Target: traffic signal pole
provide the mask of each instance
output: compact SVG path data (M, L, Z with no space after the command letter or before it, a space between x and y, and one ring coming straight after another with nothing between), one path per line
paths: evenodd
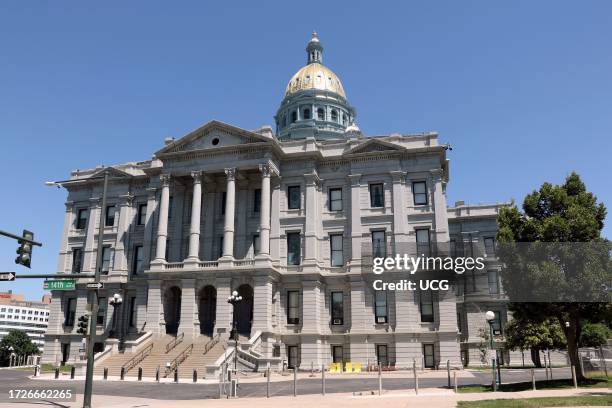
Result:
M90 308L91 312L89 324L89 333L87 337L87 350L86 354L87 358L86 375L83 402L83 408L92 408L91 402L92 398L94 361L94 342L96 334L98 307L98 289L93 289L89 298L90 302ZM106 207L106 200L108 180L108 172L105 172L104 176L102 198L99 221L96 261L94 279L94 283L98 283L100 279L102 264L104 225L105 218L103 213Z

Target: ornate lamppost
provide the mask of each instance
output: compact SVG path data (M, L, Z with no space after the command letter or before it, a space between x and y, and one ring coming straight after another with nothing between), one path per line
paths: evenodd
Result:
M110 335L110 337L115 337L115 333L117 329L117 319L118 309L121 304L122 304L123 300L120 294L116 293L115 293L110 301L110 303L113 307L113 326Z
M236 304L242 300L242 296L239 296L238 292L234 290L230 296L228 297L227 302L232 305L232 329L231 334L234 338L235 342L234 359L234 371L237 372L237 365L238 343L237 323L236 314Z
M493 390L497 392L497 388L496 367L495 368L496 361L496 356L494 340L493 325L495 318L495 313L492 311L487 311L485 315L486 320L489 325L490 333L490 346L491 354L492 368Z

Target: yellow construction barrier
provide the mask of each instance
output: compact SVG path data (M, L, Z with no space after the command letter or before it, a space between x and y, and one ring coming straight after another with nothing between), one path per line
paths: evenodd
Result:
M356 373L361 373L361 363L357 362L355 364L354 362L353 372Z
M347 362L346 364L345 362L345 372L348 373L352 373L353 371L353 366L351 362Z

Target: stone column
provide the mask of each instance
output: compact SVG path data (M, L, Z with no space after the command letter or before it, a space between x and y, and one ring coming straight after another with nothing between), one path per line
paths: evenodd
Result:
M350 263L351 271L356 267L360 268L361 264L362 232L360 202L360 189L361 185L360 182L361 174L352 174L348 176L350 182L351 194L350 204L351 214L351 221L350 225L351 233L351 259Z
M148 280L148 287L147 304L146 313L146 325L145 330L153 332L154 335L164 335L166 331L162 331L162 321L161 317L163 313L163 297L161 291L161 280Z
M448 222L446 206L446 199L444 190L443 171L442 169L430 170L431 176L431 184L433 191L433 206L435 214L435 228L436 242L440 243L449 241Z
M156 193L157 189L152 187L147 188L147 209L145 219L143 250L143 258L145 265L149 265L153 259L152 248L154 240L153 231L154 216L157 206ZM149 269L149 266L145 266L145 269Z
M129 229L131 223L132 213L132 203L134 196L129 194L120 196L120 206L118 226L114 252L115 254L115 261L113 271L122 274L128 274L128 267L126 245L128 241Z
M63 230L60 251L60 255L58 263L58 271L63 272L70 272L72 266L70 263L70 269L68 266L68 260L72 258L70 258L71 253L68 249L68 237L73 229L74 215L73 216L74 208L74 201L67 201L65 204L65 212Z
M162 185L159 214L157 236L156 256L154 262L157 263L165 263L166 261L165 257L166 251L166 243L168 232L169 191L170 177L169 174L161 174L160 178Z
M270 246L270 255L272 259L276 260L280 259L280 199L281 193L280 186L281 188L280 176L275 178L275 181L272 189L271 212Z
M306 182L305 209L305 229L304 234L305 238L304 259L304 264L305 266L309 264L313 265L317 263L317 248L318 244L317 240L316 227L319 217L319 212L317 206L317 185L319 181L319 177L315 171L304 175Z
M100 203L101 199L97 197L92 197L90 200L90 205L88 215L87 228L84 252L84 256L82 268L82 272L91 272L95 271L96 245L95 237L98 226L97 218L100 213Z
M202 172L192 172L191 174L194 183L193 188L193 194L191 212L190 234L189 243L189 253L186 262L190 262L197 263L199 260L200 234L201 214L202 188Z
M408 240L406 203L405 202L405 193L406 193L404 181L407 172L399 171L392 171L391 174L393 183L392 187L393 219L393 227L395 251L401 255L407 252L408 249L405 244Z
M261 189L260 224L260 255L269 257L270 253L270 206L271 208L270 198L271 194L270 189L271 167L269 164L261 164L259 168L262 176Z
M224 240L223 238L223 257L233 259L234 233L235 211L235 188L236 168L226 168L225 171L227 178L226 198L225 209Z
M252 332L258 331L267 332L271 331L272 325L272 306L271 302L272 298L272 281L268 275L261 276L255 276L254 281L253 328Z
M195 323L198 319L198 311L195 296L195 279L182 279L181 302L181 311L178 331L179 333L183 332L186 338L190 339L194 338L196 334L194 329Z
M231 293L230 278L217 278L215 283L217 292L216 297L217 304L216 305L215 331L220 334L222 338L228 338L232 323L232 313L231 306L227 301L227 300Z

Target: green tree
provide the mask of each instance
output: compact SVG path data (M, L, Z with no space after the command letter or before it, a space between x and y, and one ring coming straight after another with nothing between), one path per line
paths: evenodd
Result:
M506 348L510 350L514 350L518 349L522 352L526 350L530 350L532 362L538 368L542 367L539 351L544 350L565 349L566 343L561 327L556 320L548 319L542 322L534 322L524 318L515 316L508 324L505 331Z
M14 329L9 331L7 335L0 341L0 365L4 366L8 365L11 353L12 352L19 356L32 355L39 354L40 352L38 346L32 342L29 336L23 331Z
M581 336L580 334L579 343L580 347L590 347L597 348L601 346L607 344L608 339L611 335L610 331L606 325L601 323L584 323L582 327Z
M612 282L612 270L608 242L600 236L606 214L606 207L590 192L577 174L572 172L562 185L543 184L538 191L534 191L525 197L521 211L515 206L501 210L498 219L499 226L498 239L500 246L499 256L504 268L502 275L504 287L511 302L510 309L517 315L536 324L552 319L558 322L566 340L570 361L576 367L578 379L583 378L579 363L578 346L584 321L598 323L610 316L609 294L602 291L602 284ZM536 246L530 255L538 257L538 261L532 262L510 250L504 250L504 243L507 248L517 248L519 243L553 243L562 250L555 253L546 252L546 246ZM543 295L537 299L546 299L549 294L560 300L546 303L522 301L522 295L527 289ZM566 245L557 243L590 243L587 245ZM598 301L583 301L587 296Z

